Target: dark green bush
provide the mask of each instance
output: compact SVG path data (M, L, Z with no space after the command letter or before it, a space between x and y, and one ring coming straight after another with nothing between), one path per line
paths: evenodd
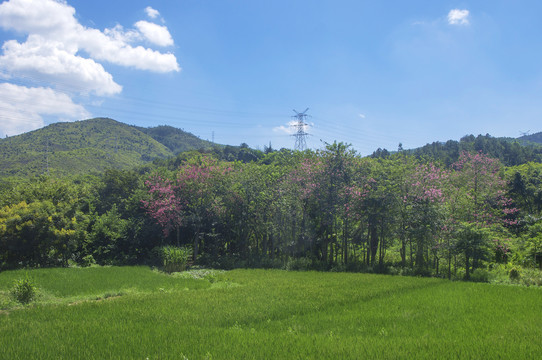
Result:
M476 282L489 282L490 278L490 274L488 270L479 268L474 270L474 271L470 276L471 281Z
M81 260L81 266L86 267L90 267L88 266L94 265L97 263L92 255L85 255Z
M511 280L515 281L519 280L521 276L520 269L516 267L513 267L509 272L509 276Z
M313 263L312 259L306 257L302 257L300 258L292 258L288 259L287 263L285 264L284 269L290 271L303 271L312 270L313 268Z

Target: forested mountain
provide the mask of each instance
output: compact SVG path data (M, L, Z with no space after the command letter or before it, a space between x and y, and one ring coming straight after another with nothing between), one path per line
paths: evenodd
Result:
M209 148L211 143L200 139L189 133L167 126L147 129L129 125L106 118L97 118L77 122L52 124L41 129L0 140L0 177L13 176L27 176L48 173L60 176L64 175L94 172L100 172L108 168L127 169L142 165L155 159L173 156L180 151Z
M440 162L447 166L458 160L462 151L473 152L481 152L490 156L499 159L505 166L514 166L530 162L542 162L542 133L532 135L522 137L518 139L512 138L499 138L493 137L488 134L475 136L469 135L462 137L459 141L449 140L446 142L434 142L419 148L406 150L399 149L416 158ZM372 157L379 158L385 158L392 154L385 149L379 149L373 153Z
M135 128L148 135L165 146L174 154L178 154L182 152L197 149L207 149L213 147L213 143L203 140L192 134L171 126L163 125L151 128L135 127Z
M542 144L542 132L536 132L538 133L527 135L525 135L518 138L522 143L531 143Z

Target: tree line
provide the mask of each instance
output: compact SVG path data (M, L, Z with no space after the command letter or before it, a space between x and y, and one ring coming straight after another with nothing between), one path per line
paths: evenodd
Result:
M271 149L254 161L228 161L204 152L183 153L176 158L137 170L109 170L100 176L55 179L43 176L3 189L0 207L0 266L4 269L28 266L67 266L73 263L126 264L146 263L153 248L165 245L185 246L191 249L194 263L216 267L280 267L287 263L318 270L387 271L392 268L411 274L470 278L474 271L501 263L512 263L533 267L542 267L542 219L541 165L535 162L507 168L498 160L478 151L462 151L454 162L449 163L420 159L403 151L381 158L361 157L346 144L333 142L321 150L298 152Z

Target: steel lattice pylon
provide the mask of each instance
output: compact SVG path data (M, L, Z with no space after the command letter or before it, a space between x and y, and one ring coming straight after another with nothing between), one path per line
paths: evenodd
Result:
M297 114L292 117L298 121L290 125L295 129L295 133L291 136L295 136L295 150L304 151L307 147L306 142L306 138L309 134L304 130L310 125L305 122L305 119L309 116L305 113L310 109L308 108L301 113L296 111L295 108L293 111Z

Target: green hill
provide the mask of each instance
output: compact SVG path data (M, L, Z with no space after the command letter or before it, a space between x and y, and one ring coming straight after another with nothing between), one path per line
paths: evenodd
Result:
M213 143L203 140L192 134L170 126L164 125L151 128L135 127L140 131L150 136L168 148L172 153L177 154L187 151L204 148L205 149L211 148L215 146Z
M542 132L538 132L536 133L522 136L518 138L522 143L533 144L542 144Z
M493 137L488 134L475 136L469 135L462 137L459 141L449 140L446 142L435 142L413 149L403 150L407 153L421 159L441 162L448 166L457 161L461 152L465 151L472 152L476 152L480 151L490 156L497 158L504 164L508 166L514 166L530 162L542 162L542 133L540 133L540 144L534 139L500 137ZM372 154L372 157L386 157L392 154L385 149L379 149Z
M82 121L66 123L56 123L34 131L0 140L0 177L15 177L39 175L48 172L52 175L59 176L74 174L91 173L100 172L107 168L127 169L144 164L158 158L164 158L176 155L180 151L210 147L210 143L202 140L193 135L178 129L163 126L147 129L129 125L106 118L98 118Z

